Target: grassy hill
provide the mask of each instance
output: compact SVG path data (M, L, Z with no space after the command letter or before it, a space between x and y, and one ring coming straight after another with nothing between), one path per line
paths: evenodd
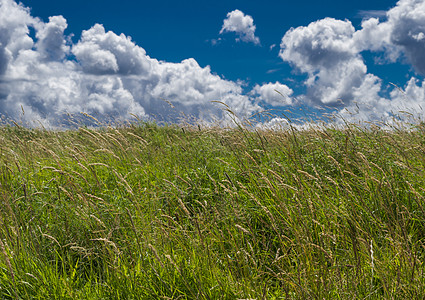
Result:
M424 263L425 259L425 127L418 125L409 130L386 131L372 126L368 128L350 125L342 129L322 128L306 130L250 130L240 127L231 129L166 126L160 127L147 122L115 128L81 129L60 132L4 126L0 130L0 297L5 299L324 299L382 298L417 299L425 297Z

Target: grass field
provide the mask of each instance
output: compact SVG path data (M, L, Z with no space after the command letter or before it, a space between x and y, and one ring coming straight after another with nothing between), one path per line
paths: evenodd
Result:
M0 127L0 299L320 299L419 299L425 297L424 263L425 259L425 127L419 124L403 130L349 125L343 128L312 128L308 130L249 130L241 126L234 129L160 126L146 122L121 127L54 131L7 126Z

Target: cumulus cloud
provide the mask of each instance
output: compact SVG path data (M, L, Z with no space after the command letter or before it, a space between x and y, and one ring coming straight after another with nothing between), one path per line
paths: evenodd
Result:
M40 24L36 36L38 40L36 45L37 49L44 59L49 60L61 60L65 57L69 50L69 46L67 46L64 36L64 32L67 27L67 22L63 16L54 16L49 18L49 22L46 24Z
M146 54L144 49L134 44L128 36L127 38L124 34L118 35L110 31L107 33L102 25L96 24L91 28L83 32L80 41L72 47L72 52L80 63L86 72L94 74L102 74L141 75L150 73L150 59Z
M397 88L393 88L387 95L383 96L382 80L375 75L369 73L362 55L364 51L378 52L385 53L386 63L394 63L400 59L408 63L420 74L425 74L425 0L401 0L391 9L384 14L381 10L378 14L368 14L372 17L363 19L360 30L355 29L349 20L338 20L330 18L319 20L308 25L290 29L284 36L281 42L279 56L300 72L307 74L307 78L304 83L307 88L306 94L296 97L302 101L316 105L332 105L345 117L350 116L362 120L383 119L391 117L399 110L416 111L424 105L424 84L418 84L418 79L412 79L405 85L403 93ZM383 14L385 18L379 19Z
M251 93L255 96L257 100L262 101L272 106L276 106L277 107L282 106L293 105L294 103L291 97L292 93L293 95L293 90L287 86L278 82L273 83L269 83L261 85L255 85Z
M329 68L338 63L352 58L356 54L356 50L352 46L352 37L355 30L350 21L342 21L331 18L325 18L325 19L314 22L306 27L302 26L297 28L291 28L283 37L281 43L281 51L279 55L282 59L291 63L303 72L311 73L322 67Z
M20 50L25 49L30 49L33 45L33 40L28 35L29 30L28 25L35 25L39 21L30 16L29 10L21 5L19 5L13 1L0 1L0 75L5 73L11 60L17 55Z
M217 75L212 74L209 66L202 69L194 59L187 59L178 64L158 62L157 67L159 81L152 90L151 94L155 98L166 99L178 105L200 109L203 107L208 106L210 101L218 100L224 96L224 101L228 103L231 107L237 107L239 101L249 103L248 97L242 95L242 90L241 86L233 82L223 80ZM251 107L251 111L255 106L247 105ZM240 108L238 111L242 111Z
M407 60L415 69L420 74L425 75L425 1L413 0L400 0L396 6L388 11L387 16L388 20L384 22L375 24L374 30L378 31L382 31L382 27L386 29L389 36L389 41L385 40L384 42L387 49L390 53L403 53ZM383 37L387 38L384 34Z
M362 22L362 29L356 32L354 37L359 50L384 51L389 62L396 62L399 58L412 65L416 72L422 75L425 74L425 1L411 0L402 0L397 3L395 7L386 12L386 18L383 22L376 18L370 18Z
M135 114L143 118L154 118L166 121L176 121L182 114L208 121L225 118L222 108L211 101L221 100L243 117L260 110L243 91L239 83L226 80L217 75L212 74L210 67L202 67L193 59L187 59L179 63L169 63L149 57L144 49L123 34L118 35L98 24L82 32L80 40L73 45L66 35L67 21L61 16L50 17L47 23L31 16L28 8L11 0L1 0L0 5L0 113L14 119L37 120L48 126L57 126L63 121L63 114L77 114L81 112L93 115L101 120L115 119L122 120L130 118L130 114ZM35 32L34 40L29 33L31 27ZM26 111L23 117L21 107Z
M227 32L233 32L237 34L239 38L236 40L239 41L240 40L244 42L251 42L255 44L259 44L260 42L259 38L255 36L255 32L256 28L252 16L246 15L241 11L237 9L228 13L226 18L223 23L222 30L221 28L220 34Z
M351 101L354 97L355 91L361 89L367 77L367 68L354 44L353 36L356 31L350 21L343 21L330 18L326 18L312 23L305 27L292 28L282 37L280 56L283 60L288 62L300 71L308 74L308 78L305 83L308 88L307 94L303 98L308 101L330 105L334 105L341 101ZM379 84L378 79L375 83Z

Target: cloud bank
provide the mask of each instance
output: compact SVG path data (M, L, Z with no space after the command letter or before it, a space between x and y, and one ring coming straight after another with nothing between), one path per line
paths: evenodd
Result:
M279 57L300 73L306 74L305 93L298 94L290 87L279 82L267 82L254 85L251 91L244 91L243 83L226 80L212 73L210 66L202 67L192 57L177 63L161 61L149 56L145 50L125 35L106 30L103 25L97 24L82 32L80 39L74 44L67 33L67 20L62 16L51 16L47 23L32 15L28 8L11 0L0 0L0 114L16 120L23 118L30 121L37 120L45 125L54 127L63 123L65 114L89 113L102 121L130 119L133 114L143 119L155 119L160 121L175 122L185 115L206 121L225 120L226 116L221 106L211 101L222 101L237 114L243 117L259 112L264 108L294 106L331 107L342 117L351 120L387 120L400 110L412 112L419 116L423 115L425 101L425 0L401 0L392 8L386 12L362 14L369 17L363 20L360 28L356 29L350 21L327 18L299 27L289 29L281 39ZM401 89L390 86L368 70L364 57L364 52L375 53L384 59L384 63L399 63L408 64L416 74ZM259 44L259 38L255 36L255 27L252 17L237 10L228 13L220 33L235 32L241 41Z
M1 114L13 119L37 120L47 126L56 126L62 122L64 114L77 114L84 112L103 120L123 120L131 118L130 113L145 118L174 122L184 115L209 121L225 118L222 107L211 101L218 100L230 106L239 116L247 116L262 109L248 95L244 94L241 84L223 79L219 76L212 73L209 66L201 67L192 57L179 63L170 63L151 58L144 49L133 42L130 37L105 30L99 23L82 32L80 40L74 45L65 33L68 22L61 16L50 17L47 23L31 15L29 9L11 0L0 0L0 110ZM30 29L36 33L31 38ZM22 107L25 113L22 117Z

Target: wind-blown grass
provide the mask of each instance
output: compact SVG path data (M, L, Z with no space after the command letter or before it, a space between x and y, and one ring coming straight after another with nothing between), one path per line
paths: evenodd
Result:
M86 129L59 132L6 126L0 129L0 296L5 299L234 299L382 298L416 299L425 297L424 261L425 215L425 127L419 125L409 130L387 131L373 127L347 126L343 129L319 128L301 131L260 130L178 127L143 123L115 128Z

